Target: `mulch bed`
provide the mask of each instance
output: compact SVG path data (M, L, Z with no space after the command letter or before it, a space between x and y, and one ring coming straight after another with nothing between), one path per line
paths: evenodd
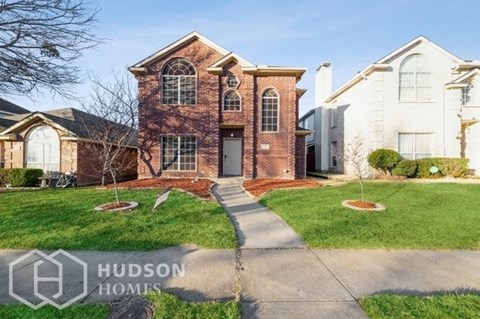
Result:
M359 201L348 201L348 204L354 206L361 208L368 209L373 209L377 207L378 206L374 203L373 203L366 201L365 202Z
M111 210L119 208L121 208L125 207L130 206L130 203L126 202L121 202L117 203L113 203L102 205L102 208L105 210Z
M268 192L274 189L287 188L310 188L319 187L323 185L314 180L304 179L291 180L285 179L261 178L263 179L257 179L245 181L243 184L243 187L254 196L259 196Z
M198 180L187 178L172 179L170 178L151 178L147 179L142 179L118 183L118 188L129 189L164 189L169 187L186 191L191 193L201 198L208 199L212 199L210 192L209 193L210 188L214 183L207 179L198 179ZM109 188L114 188L111 184L106 187Z

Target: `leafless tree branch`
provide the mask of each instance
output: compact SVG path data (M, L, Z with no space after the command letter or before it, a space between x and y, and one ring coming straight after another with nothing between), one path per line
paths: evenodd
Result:
M81 56L83 51L97 46L103 41L93 33L97 22L96 17L98 10L90 3L83 0L20 0L16 1L0 0L0 91L4 94L24 94L29 96L42 89L48 89L54 93L72 97L71 86L79 83L80 69L73 63Z

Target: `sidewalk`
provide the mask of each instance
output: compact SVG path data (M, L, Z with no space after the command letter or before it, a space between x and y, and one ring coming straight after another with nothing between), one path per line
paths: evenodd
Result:
M250 199L241 188L239 180L225 181L212 190L217 199L227 210L235 226L240 245L240 269L241 297L243 317L247 319L286 318L323 318L327 319L367 318L357 301L361 297L383 293L414 294L423 295L444 292L480 291L480 252L470 251L429 251L337 250L308 249L299 237L284 221L264 207Z

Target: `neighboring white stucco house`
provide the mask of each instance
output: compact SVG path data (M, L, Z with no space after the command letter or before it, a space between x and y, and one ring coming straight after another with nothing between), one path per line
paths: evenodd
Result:
M331 86L331 64L324 64L317 70L316 91L316 106L322 106L321 142L322 148L321 170L351 173L351 168L343 163L341 154L345 152L346 146L354 141L356 137L362 139L365 155L378 148L388 148L396 150L405 158L412 159L427 157L465 157L470 159L470 168L475 170L475 174L480 174L480 61L464 61L424 37L420 36L366 68L334 92L328 91Z

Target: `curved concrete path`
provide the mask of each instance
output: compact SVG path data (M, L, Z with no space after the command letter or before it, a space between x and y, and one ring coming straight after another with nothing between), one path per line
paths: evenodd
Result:
M227 179L222 181L213 188L213 193L218 201L227 211L236 229L240 248L245 249L264 249L287 248L306 248L305 244L292 228L279 217L247 195L241 186L242 179Z

